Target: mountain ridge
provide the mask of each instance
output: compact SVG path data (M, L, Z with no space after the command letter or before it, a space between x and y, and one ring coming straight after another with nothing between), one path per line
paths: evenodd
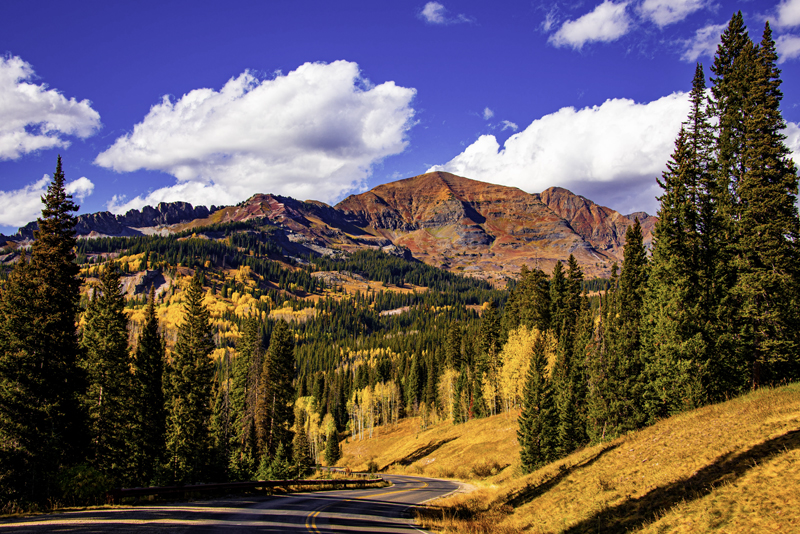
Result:
M564 261L573 253L587 276L607 276L614 262L621 263L625 231L639 217L647 244L652 240L652 229L657 218L640 211L627 216L560 187L552 187L536 195L517 188L474 180L443 172L433 172L379 185L366 192L350 195L334 206L317 201L304 201L273 194L257 194L235 206L194 207L186 202L163 203L118 215L102 212L77 216L76 232L80 237L127 236L175 232L214 224L264 218L279 227L285 235L284 244L291 244L293 253L312 252L326 254L338 250L352 252L365 247L386 249L444 269L492 279L514 278L523 264L550 272L557 261ZM12 241L31 240L37 223L33 222L21 228L13 237L0 236Z

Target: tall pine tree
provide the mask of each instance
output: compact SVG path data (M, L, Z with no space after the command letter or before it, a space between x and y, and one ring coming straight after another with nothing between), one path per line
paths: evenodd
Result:
M11 498L23 501L43 501L57 493L57 476L62 469L82 461L87 447L85 417L81 407L80 396L85 386L84 377L78 365L79 343L76 325L80 284L74 250L76 244L74 212L78 209L65 189L65 178L59 156L55 173L43 199L44 205L35 236L30 262L20 262L7 283L0 301L0 420L0 476L1 484L9 489Z
M135 477L132 457L134 436L135 410L128 344L127 318L124 313L125 301L121 291L120 277L117 265L112 261L103 266L99 285L94 288L84 318L82 345L84 356L82 363L88 379L88 387L85 397L86 409L89 415L89 426L92 449L90 460L93 466L110 477L118 484L129 485Z
M739 274L733 293L741 304L739 333L743 338L750 385L754 387L784 379L798 379L798 361L800 318L797 305L800 288L798 284L798 248L800 233L796 203L798 191L797 169L785 144L785 124L779 106L782 98L780 72L776 65L778 57L768 22L759 47L750 53L750 79L743 96L744 147L742 157L742 172L738 185L737 250L735 264Z
M292 407L295 397L293 382L295 375L294 336L288 324L284 321L278 321L273 330L259 382L258 401L256 413L256 431L260 456L272 458L280 445L286 450L290 450L292 442L291 428L294 422L294 412Z
M134 391L133 398L136 403L136 420L137 429L135 441L136 484L147 485L151 483L164 456L166 413L164 406L164 387L165 343L159 332L159 325L155 305L155 287L151 285L142 330L138 340L134 357Z
M173 360L168 372L169 378L167 398L168 419L166 437L168 469L174 482L191 483L202 481L209 475L208 469L211 464L213 443L210 430L212 407L212 394L214 366L210 356L215 347L209 313L203 302L204 296L199 270L192 279L185 295L183 322L179 325L177 341L173 353Z

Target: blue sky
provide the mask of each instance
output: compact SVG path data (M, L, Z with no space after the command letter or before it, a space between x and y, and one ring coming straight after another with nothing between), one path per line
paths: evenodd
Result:
M209 2L41 1L4 1L0 29L0 170L0 232L8 233L39 215L41 195L61 153L66 177L83 213L106 210L117 212L163 201L184 200L197 204L232 204L257 193L276 193L331 203L386 182L438 169L535 192L559 185L623 212L656 210L656 183L688 108L686 97L697 60L709 68L720 33L734 12L741 9L752 38L760 42L765 20L770 20L781 56L788 143L800 162L800 0L655 0L559 2L472 1L408 2L278 0Z

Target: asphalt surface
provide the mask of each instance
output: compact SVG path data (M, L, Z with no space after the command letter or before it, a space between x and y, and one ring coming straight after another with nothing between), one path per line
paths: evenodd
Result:
M345 490L257 497L242 497L153 506L121 507L44 515L27 518L0 520L0 534L13 532L30 533L107 533L122 534L146 532L171 534L198 533L302 533L309 534L352 533L381 533L404 534L424 532L415 526L412 516L412 506L459 490L460 485L455 482L411 476L384 475L394 485L377 489Z

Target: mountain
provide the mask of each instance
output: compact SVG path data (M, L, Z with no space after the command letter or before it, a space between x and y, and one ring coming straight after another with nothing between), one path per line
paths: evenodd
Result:
M204 208L181 202L165 203L120 215L105 212L79 216L75 231L82 236L125 236L180 231L214 224L265 218L281 229L281 245L291 254L314 253L329 254L339 250L350 252L366 247L379 248L449 270L486 278L501 279L515 276L523 264L550 272L557 261L565 261L573 253L588 277L608 276L612 263L621 263L625 232L637 216L645 229L645 242L652 241L651 230L657 219L642 212L626 216L562 188L554 187L539 194L530 194L516 188L482 182L443 172L433 172L378 186L367 192L349 196L333 207L318 201L303 201L272 194L258 194L236 206ZM29 223L12 240L32 239L35 223Z
M167 203L161 202L154 208L146 205L141 211L134 209L123 215L115 215L108 211L79 215L75 228L77 235L90 237L101 236L131 236L152 233L151 228L164 227L207 217L219 208L215 206L208 208L204 206L194 207L186 202L177 202ZM34 221L20 228L14 236L4 236L0 235L0 239L19 241L32 240L34 236L34 231L38 230L38 222Z

